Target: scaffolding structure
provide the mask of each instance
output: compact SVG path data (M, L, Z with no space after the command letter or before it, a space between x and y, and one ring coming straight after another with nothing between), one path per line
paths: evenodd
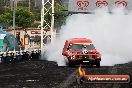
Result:
M42 0L41 11L41 49L43 49L45 47L47 43L52 43L52 42L54 38L54 30L53 32L54 28L54 0ZM45 16L48 14L49 15L51 19L49 20L51 21L46 21ZM49 29L50 33L51 34L47 33L49 32L44 29ZM43 41L45 40L48 42Z

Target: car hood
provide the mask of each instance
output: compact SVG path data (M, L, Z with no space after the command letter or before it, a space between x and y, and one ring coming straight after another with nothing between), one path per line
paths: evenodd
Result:
M89 52L88 50L89 54L101 54L96 50L89 50Z
M74 54L81 54L81 51L79 50L70 50L69 53Z
M70 50L69 53L72 54L101 54L96 50Z

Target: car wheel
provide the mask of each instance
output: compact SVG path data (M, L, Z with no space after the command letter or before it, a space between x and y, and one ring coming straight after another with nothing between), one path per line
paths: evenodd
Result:
M74 66L74 62L70 62L69 60L68 64L71 68L72 67Z
M96 63L96 67L99 68L100 68L100 61L97 61Z
M65 65L68 66L69 64L69 63L66 57L64 57Z

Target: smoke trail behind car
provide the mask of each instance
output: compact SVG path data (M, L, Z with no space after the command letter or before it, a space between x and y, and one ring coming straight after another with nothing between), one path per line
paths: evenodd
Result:
M61 53L62 53L63 46L66 40L70 38L89 38L94 41L93 42L96 48L96 49L100 51L102 55L101 65L112 65L117 64L124 63L128 62L132 60L132 56L131 51L132 53L132 46L131 48L132 42L131 40L132 36L132 24L131 26L132 20L132 14L130 13L126 15L124 14L123 10L119 9L114 9L113 14L111 14L107 13L107 10L97 10L95 14L75 14L68 17L66 21L66 24L61 27L60 36L60 37L55 40L53 44L48 45L47 50L47 59L52 61L56 61L59 65L65 65L65 63L63 57Z

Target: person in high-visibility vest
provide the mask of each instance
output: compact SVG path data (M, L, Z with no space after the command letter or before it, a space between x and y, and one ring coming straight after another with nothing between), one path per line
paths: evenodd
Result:
M21 37L20 44L21 50L24 50L25 49L25 45L23 39Z

